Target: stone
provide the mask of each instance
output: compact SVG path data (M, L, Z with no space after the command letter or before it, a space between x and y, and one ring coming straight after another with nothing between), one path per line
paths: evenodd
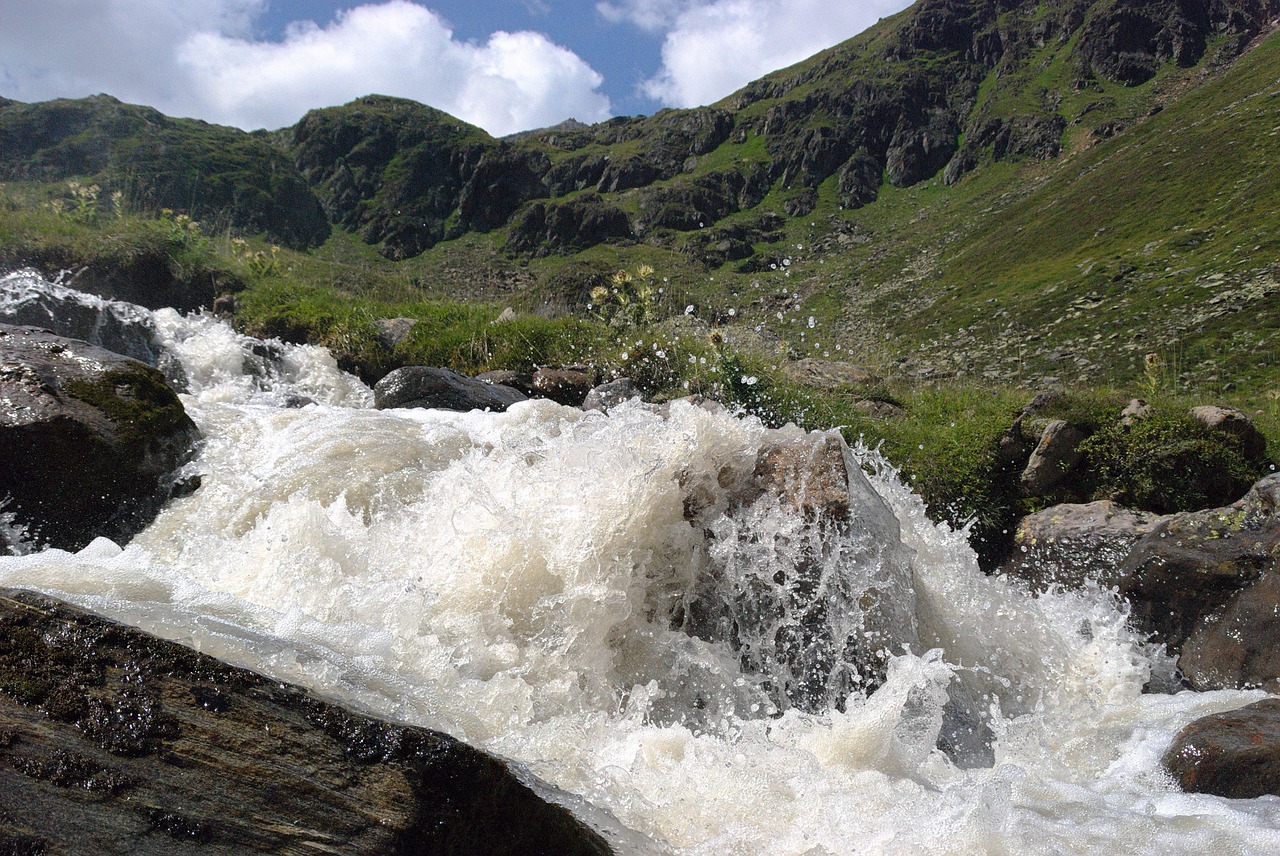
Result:
M374 386L375 408L380 409L405 408L429 408L458 411L483 410L502 412L513 404L528 398L516 389L467 377L451 369L419 366L408 366L392 371Z
M1079 447L1084 439L1083 432L1065 420L1051 420L1046 425L1020 477L1020 488L1024 496L1033 497L1047 494L1062 482L1083 457Z
M80 340L153 366L158 365L162 348L156 343L156 331L149 311L137 305L110 300L46 281L33 271L20 271L0 278L0 323L43 328L59 336Z
M628 400L640 397L641 393L632 380L624 377L595 387L588 393L582 405L584 410L597 410L607 413L611 409Z
M61 337L37 328L0 325L0 493L4 514L25 530L24 542L78 551L99 535L123 543L148 524L173 490L179 468L192 458L201 435L158 369L80 341Z
M1195 628L1184 644L1178 664L1184 679L1195 690L1264 688L1272 692L1280 691L1280 567L1273 561L1256 582L1239 592L1220 613L1210 615Z
M794 381L824 390L833 390L876 382L878 379L870 370L848 363L808 358L783 363L782 369Z
M1273 567L1280 552L1280 474L1273 474L1256 483L1241 501L1223 508L1167 515L1135 545L1120 569L1120 591L1131 603L1131 622L1176 653L1203 620L1223 609L1237 595Z
M381 345L388 350L392 350L407 338L418 323L416 319L404 317L376 319L375 323L378 330L378 339Z
M1232 799L1250 799L1269 794L1280 795L1280 699L1268 698L1237 710L1211 715L1194 721L1181 731L1163 757L1162 764L1184 791L1211 794Z
M544 397L565 405L577 407L582 405L587 395L594 386L594 374L582 368L560 368L545 367L535 370L532 379L533 395Z
M890 402L872 399L864 399L854 403L853 408L874 419L881 420L898 420L907 418L908 414L904 409Z
M1210 405L1191 408L1190 416L1213 430L1223 432L1239 439L1241 453L1247 458L1256 460L1265 456L1267 443L1265 436L1256 428L1245 413L1235 408Z
M0 838L0 848L15 853L241 854L245 853L420 854L466 853L603 855L613 852L601 834L548 798L553 789L497 759L438 732L376 720L314 698L310 693L33 593L0 588Z
M494 370L475 375L475 379L487 383L511 387L518 390L527 396L531 396L534 394L532 374L528 372L521 372L513 370Z
M510 307L506 307L492 323L497 324L510 322L516 320L517 315L514 309Z
M1121 412L1119 422L1122 426L1129 427L1138 421L1147 418L1151 412L1151 406L1144 400L1139 398L1135 398L1130 400L1126 406Z
M1074 590L1091 582L1106 587L1118 585L1120 568L1134 546L1160 522L1160 516L1119 506L1108 500L1085 504L1060 504L1025 517L1019 523L1015 534L1012 555L1001 568L1002 573L1027 581L1034 590L1043 591L1053 584Z

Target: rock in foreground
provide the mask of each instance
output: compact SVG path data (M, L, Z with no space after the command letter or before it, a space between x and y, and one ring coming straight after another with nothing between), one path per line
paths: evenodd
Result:
M200 434L158 369L74 339L66 339L36 328L0 325L0 499L29 542L77 551L99 535L123 542L147 525L173 489L175 470L191 457Z
M1269 794L1280 795L1280 699L1271 698L1260 701L1241 709L1205 717L1190 724L1177 737L1162 762L1185 791L1212 794L1225 797L1247 799Z
M242 854L252 852L356 854L609 854L609 844L562 807L544 801L501 762L447 736L424 729L385 723L327 704L300 690L29 592L0 591L0 853Z

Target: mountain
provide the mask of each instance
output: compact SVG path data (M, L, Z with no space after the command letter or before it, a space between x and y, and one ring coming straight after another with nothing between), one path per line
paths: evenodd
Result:
M500 140L420 103L374 95L311 113L290 129L249 134L122 104L108 97L38 104L0 103L0 181L91 180L126 193L139 207L171 207L297 248L317 246L335 229L355 235L393 262L426 264L440 246L458 278L467 279L467 248L485 247L486 276L501 267L513 281L540 283L573 305L610 269L633 258L659 263L704 302L734 302L750 318L770 324L796 303L860 357L920 377L959 374L1029 382L1067 375L1103 376L1139 370L1148 351L1173 352L1200 381L1245 374L1275 346L1276 233L1267 223L1280 203L1274 164L1279 161L1280 0L1072 0L1062 3L1003 0L923 0L843 44L754 82L715 105L582 126L575 122Z

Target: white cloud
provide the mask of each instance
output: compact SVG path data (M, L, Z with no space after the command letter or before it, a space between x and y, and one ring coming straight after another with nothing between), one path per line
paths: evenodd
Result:
M294 24L279 43L253 39L251 27L267 0L203 0L199 4L159 0L0 0L6 23L0 41L0 94L26 101L107 92L124 100L151 104L170 114L191 116L247 128L284 126L295 122L307 109L346 102L361 95L375 93L416 99L498 134L551 124L572 116L591 123L610 116L609 100L598 91L603 79L577 55L534 32L494 32L485 43L460 42L439 15L409 0L393 0L349 9L323 28L310 23Z
M605 17L628 20L643 27L667 29L662 51L662 67L656 75L642 84L643 93L665 104L688 107L710 103L728 95L755 78L797 62L861 32L882 17L906 7L910 0L847 0L835 3L825 0L632 0L598 6Z

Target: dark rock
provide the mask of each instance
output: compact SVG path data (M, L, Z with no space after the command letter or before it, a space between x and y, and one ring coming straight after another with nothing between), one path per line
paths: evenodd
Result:
M583 410L598 410L606 413L614 407L630 399L640 397L641 393L632 380L624 377L595 387L587 394L582 404Z
M1238 438L1243 456L1252 459L1260 459L1265 455L1267 442L1265 437L1253 424L1246 414L1236 408L1217 406L1201 406L1193 408L1190 412L1191 417L1213 430L1222 432Z
M509 370L495 370L476 375L474 379L491 384L506 386L516 389L527 396L534 396L532 373Z
M1086 504L1066 504L1054 506L1023 518L1016 531L1012 556L1001 569L1003 573L1028 581L1035 590L1044 590L1052 584L1074 589L1093 581L1104 587L1115 586L1119 580L1120 567L1136 543L1151 531L1161 520L1158 516L1121 507L1105 500Z
M551 790L493 758L441 733L374 720L313 698L308 693L35 594L0 589L0 810L6 836L38 843L36 852L166 854L182 853L317 852L355 854L610 854L606 840L562 807L546 801L535 789Z
M1038 443L1020 477L1020 487L1024 496L1032 497L1045 495L1059 485L1082 459L1083 455L1079 448L1084 439L1083 433L1077 428L1064 420L1052 420L1045 426Z
M526 206L511 222L506 247L512 251L537 255L575 252L612 240L630 237L632 233L631 223L625 212L593 193L559 204L533 202Z
M175 470L192 457L199 433L158 369L76 340L62 338L35 328L0 325L0 497L4 497L4 510L26 529L27 541L76 551L100 535L123 543L149 523L171 492Z
M841 204L848 209L856 209L875 201L883 180L884 170L883 165L867 154L862 153L850 158L840 170L838 184Z
M1258 580L1235 596L1220 613L1209 616L1196 627L1184 644L1178 665L1187 683L1196 690L1262 687L1272 692L1280 690L1280 567L1273 561Z
M1271 698L1259 701L1238 710L1207 716L1193 722L1180 732L1162 759L1163 764L1184 791L1211 794L1232 799L1250 799L1269 794L1280 795L1280 699Z
M588 371L572 368L558 368L544 367L536 370L532 378L532 386L535 395L544 397L569 406L581 406L594 385L595 381L594 374Z
M506 223L519 206L532 199L548 197L549 192L541 177L550 169L549 160L541 152L520 151L506 145L500 145L484 152L459 193L458 213L464 226L477 231L490 231Z
M470 378L451 369L416 366L409 366L394 370L379 381L374 388L376 409L407 408L432 408L457 411L488 410L503 412L511 405L528 398L519 390Z
M0 323L41 327L59 336L83 341L152 366L158 366L161 349L156 342L156 331L149 312L140 306L108 300L46 281L33 271L20 271L0 279Z
M1204 619L1222 610L1232 599L1274 565L1280 550L1280 473L1260 480L1243 499L1229 507L1167 516L1135 546L1121 568L1120 592L1131 602L1131 620L1139 629L1152 635L1176 653Z
M219 317L227 318L234 317L238 307L237 297L231 294L223 294L215 297L212 307L213 313Z

